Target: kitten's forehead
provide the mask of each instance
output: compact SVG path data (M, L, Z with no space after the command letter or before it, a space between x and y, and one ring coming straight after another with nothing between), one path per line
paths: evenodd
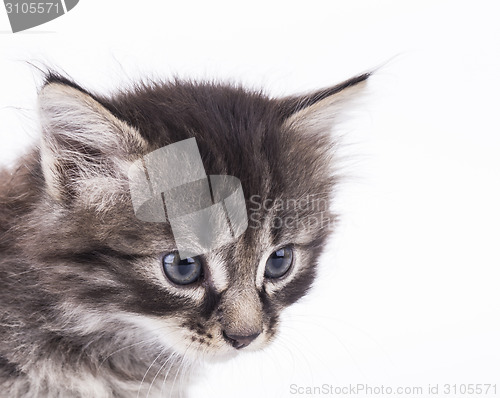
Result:
M332 144L328 136L316 136L314 142L302 131L293 131L285 124L278 102L258 92L250 92L241 88L210 84L188 84L184 83L146 87L112 99L108 105L118 117L136 128L148 143L151 152L168 145L191 138L195 139L207 175L232 175L240 180L245 199L249 224L245 233L238 239L233 250L214 256L214 264L232 264L230 271L249 268L249 264L257 264L261 256L280 245L297 241L311 240L309 223L303 219L317 212L318 206L310 204L320 197L323 202L327 201L326 193L333 182L328 167L328 158L325 154ZM172 232L169 226L136 224L132 229L150 250L174 251ZM324 204L320 211L324 212L328 206ZM227 283L221 278L221 285ZM130 220L126 224L135 223Z

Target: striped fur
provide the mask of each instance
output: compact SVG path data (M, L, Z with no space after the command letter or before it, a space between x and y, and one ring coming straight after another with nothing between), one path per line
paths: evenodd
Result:
M140 83L109 98L90 93L67 78L49 72L39 96L41 143L13 169L0 171L0 391L8 397L65 397L96 398L158 396L175 396L186 392L202 364L236 355L238 351L225 341L222 330L242 335L262 331L258 338L242 351L262 348L276 336L281 310L301 298L307 292L315 276L318 257L336 220L329 210L336 178L334 171L334 151L336 140L330 130L347 99L355 95L369 75L362 75L327 90L301 96L276 99L235 86L205 82L172 82ZM203 256L204 275L201 281L187 286L174 285L164 277L161 267L161 255L176 249L169 225L140 222L134 215L127 183L127 169L133 161L156 149L193 136L197 141L207 174L226 174L235 176L241 181L248 209L249 226L245 233L237 240ZM296 255L290 272L282 280L272 281L263 277L266 258L283 245L293 245ZM280 199L320 198L318 206L285 207L276 205ZM274 221L288 219L291 223L279 225Z

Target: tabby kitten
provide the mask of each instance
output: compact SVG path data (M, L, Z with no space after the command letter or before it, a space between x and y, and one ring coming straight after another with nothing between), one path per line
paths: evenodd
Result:
M309 94L277 99L232 85L183 81L142 83L108 97L89 92L67 78L50 71L38 96L41 142L11 170L0 171L0 390L5 397L124 397L185 395L198 369L204 362L232 357L238 353L265 347L277 334L280 312L307 293L315 275L318 258L335 220L329 209L336 178L332 162L335 140L331 130L340 111L363 85L369 74L363 74L335 86ZM246 203L248 226L240 236L200 256L180 258L170 223L141 221L134 212L128 176L131 165L154 150L194 137L207 175L230 175L239 179Z

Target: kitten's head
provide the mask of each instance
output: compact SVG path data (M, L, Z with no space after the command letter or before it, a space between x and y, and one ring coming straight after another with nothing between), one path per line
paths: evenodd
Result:
M362 75L336 86L306 95L277 99L229 85L183 82L141 84L108 98L93 95L67 79L51 74L40 92L39 107L43 134L39 162L40 172L39 201L29 219L30 240L25 242L24 250L49 294L56 301L60 319L66 329L78 334L131 332L150 337L175 351L221 357L248 346L245 350L261 348L271 340L278 329L280 312L303 296L311 286L322 247L334 223L334 217L330 212L331 193L336 180L333 170L335 140L331 130L342 107L362 86L368 75ZM153 151L188 138L195 138L207 175L232 175L240 180L247 207L248 227L239 237L197 257L180 260L170 224L140 221L135 215L129 188L128 172L131 165Z

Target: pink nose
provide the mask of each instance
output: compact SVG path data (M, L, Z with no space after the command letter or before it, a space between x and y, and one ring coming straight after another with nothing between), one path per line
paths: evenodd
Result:
M260 332L250 335L243 336L241 335L227 334L224 330L223 335L224 337L234 348L239 349L243 348L247 346L260 335Z

